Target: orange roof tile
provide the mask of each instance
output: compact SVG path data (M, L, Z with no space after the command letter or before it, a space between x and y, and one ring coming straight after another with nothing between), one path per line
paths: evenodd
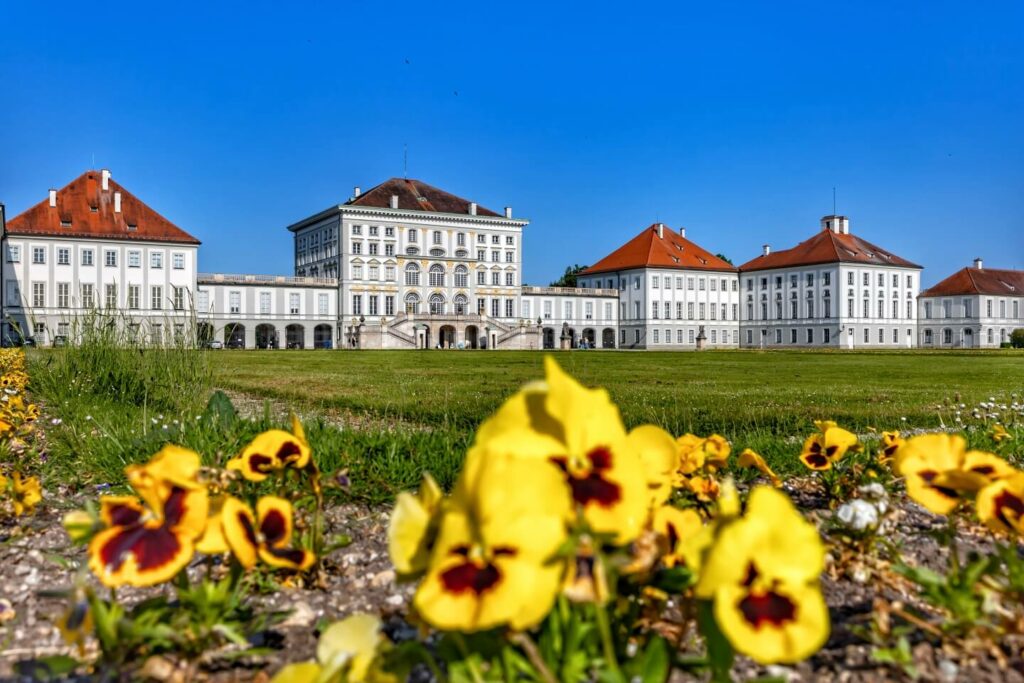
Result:
M682 236L665 225L659 238L659 224L655 223L641 231L638 235L610 254L585 270L580 274L589 274L646 267L736 272L736 267Z
M48 198L9 220L6 233L14 235L29 235L145 241L158 241L200 244L199 240L176 226L112 179L108 179L108 189L103 191L101 172L90 169L56 193L56 207L51 206ZM121 211L115 212L115 192L121 193Z
M391 196L398 195L398 208L405 210L468 214L471 202L418 180L403 178L391 178L357 197L348 201L345 205L384 208L391 208ZM478 205L477 216L501 217L498 213Z
M1024 271L965 267L921 293L919 296L926 297L979 294L1011 296L1024 296Z
M740 266L739 270L743 272L798 266L843 262L880 266L893 266L922 269L922 267L893 254L852 234L837 233L825 228L793 248L756 257Z

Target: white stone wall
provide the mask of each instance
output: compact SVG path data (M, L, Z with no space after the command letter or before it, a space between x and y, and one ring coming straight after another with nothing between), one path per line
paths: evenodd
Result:
M742 303L741 346L749 348L811 347L859 348L910 348L916 346L917 297L920 285L920 270L913 268L866 266L848 263L826 264L744 272L740 275Z
M5 239L6 252L3 257L5 337L11 337L15 326L35 337L38 344L51 344L55 336L68 334L74 327L74 318L91 309L99 308L122 311L126 326L138 326L138 333L154 343L181 329L193 309L198 250L196 245L160 242L11 235Z
M552 349L563 348L562 334L564 329L569 348L578 348L584 339L590 348L618 348L618 293L615 289L540 287L523 287L520 312L525 323L541 328L541 344L543 348Z
M921 348L996 348L1008 341L1013 330L1024 328L1024 292L1022 296L964 295L921 297L918 306L919 322L918 341Z
M619 289L619 328L617 347L673 350L696 349L701 327L705 328L705 348L735 348L739 342L739 285L736 272L661 268L639 268L580 277L581 286L611 286Z

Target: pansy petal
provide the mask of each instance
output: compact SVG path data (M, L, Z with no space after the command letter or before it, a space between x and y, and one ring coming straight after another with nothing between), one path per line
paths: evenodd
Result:
M259 533L269 547L282 547L288 545L291 541L293 522L293 509L291 503L286 499L274 496L263 496L258 500L256 509Z
M653 425L645 425L632 430L627 437L627 447L639 454L645 473L651 506L656 507L667 501L672 492L673 476L679 464L675 441L669 433Z
M225 501L222 509L221 518L224 536L229 547L242 566L248 569L255 565L258 557L258 543L255 518L249 506L236 498L228 497Z
M105 525L110 527L117 526L131 526L140 522L145 513L145 509L137 498L133 496L101 496L99 500L100 508L100 518Z
M97 534L89 545L90 568L104 585L114 587L121 585L150 586L170 580L186 567L193 555L193 547L191 539L167 527L150 524L125 527L113 527Z

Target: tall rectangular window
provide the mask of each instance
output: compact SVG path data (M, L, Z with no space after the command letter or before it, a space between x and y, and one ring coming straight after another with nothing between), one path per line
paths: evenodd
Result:
M185 288L177 286L172 286L172 301L174 310L180 311L184 310Z
M362 303L363 299L361 294L353 294L352 297L352 309L353 315L357 316L362 314Z
M237 291L231 291L229 294L229 313L234 314L240 314L241 292Z
M57 283L57 308L69 308L69 297L70 283Z
M385 307L384 314L388 316L394 315L394 307L395 297L392 295L385 295Z
M150 267L153 269L162 269L163 259L163 252L158 251L150 252Z
M259 297L259 310L260 314L271 314L271 292L260 292Z
M91 249L83 249L81 252L81 266L94 266L94 251Z
M379 304L379 295L368 295L368 315L375 316L379 314L378 308Z
M329 312L329 295L326 293L318 293L318 315L327 315Z
M162 286L151 286L151 310L158 310L162 309Z
M132 310L138 310L140 307L140 285L128 285L128 308Z
M94 285L90 283L81 283L81 304L83 308L93 308L94 304Z
M117 267L117 250L104 250L104 265L107 267Z
M8 245L7 254L7 261L13 263L19 263L21 260L21 247L18 245Z
M510 298L505 300L505 317L510 318L514 316L514 300Z
M210 305L209 292L208 290L199 290L197 293L197 304L198 312L203 313L209 312Z
M289 293L289 310L290 314L300 314L300 303L301 297L300 293L294 292Z
M33 307L46 307L45 290L45 283L41 282L34 282L32 286L33 302Z
M57 265L70 265L70 248L59 247L57 250Z
M7 305L16 307L21 305L19 286L17 280L8 279L6 283L7 301Z
M46 251L45 247L32 247L32 264L45 264L46 260Z

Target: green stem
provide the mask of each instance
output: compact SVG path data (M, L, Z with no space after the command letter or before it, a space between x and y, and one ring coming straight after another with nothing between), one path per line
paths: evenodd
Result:
M463 634L457 632L452 634L455 642L459 650L463 657L472 679L474 683L484 683L483 676L472 657L464 638Z
M620 673L616 655L614 642L607 613L601 605L595 605L595 617L601 637L604 656L611 671L616 674Z

